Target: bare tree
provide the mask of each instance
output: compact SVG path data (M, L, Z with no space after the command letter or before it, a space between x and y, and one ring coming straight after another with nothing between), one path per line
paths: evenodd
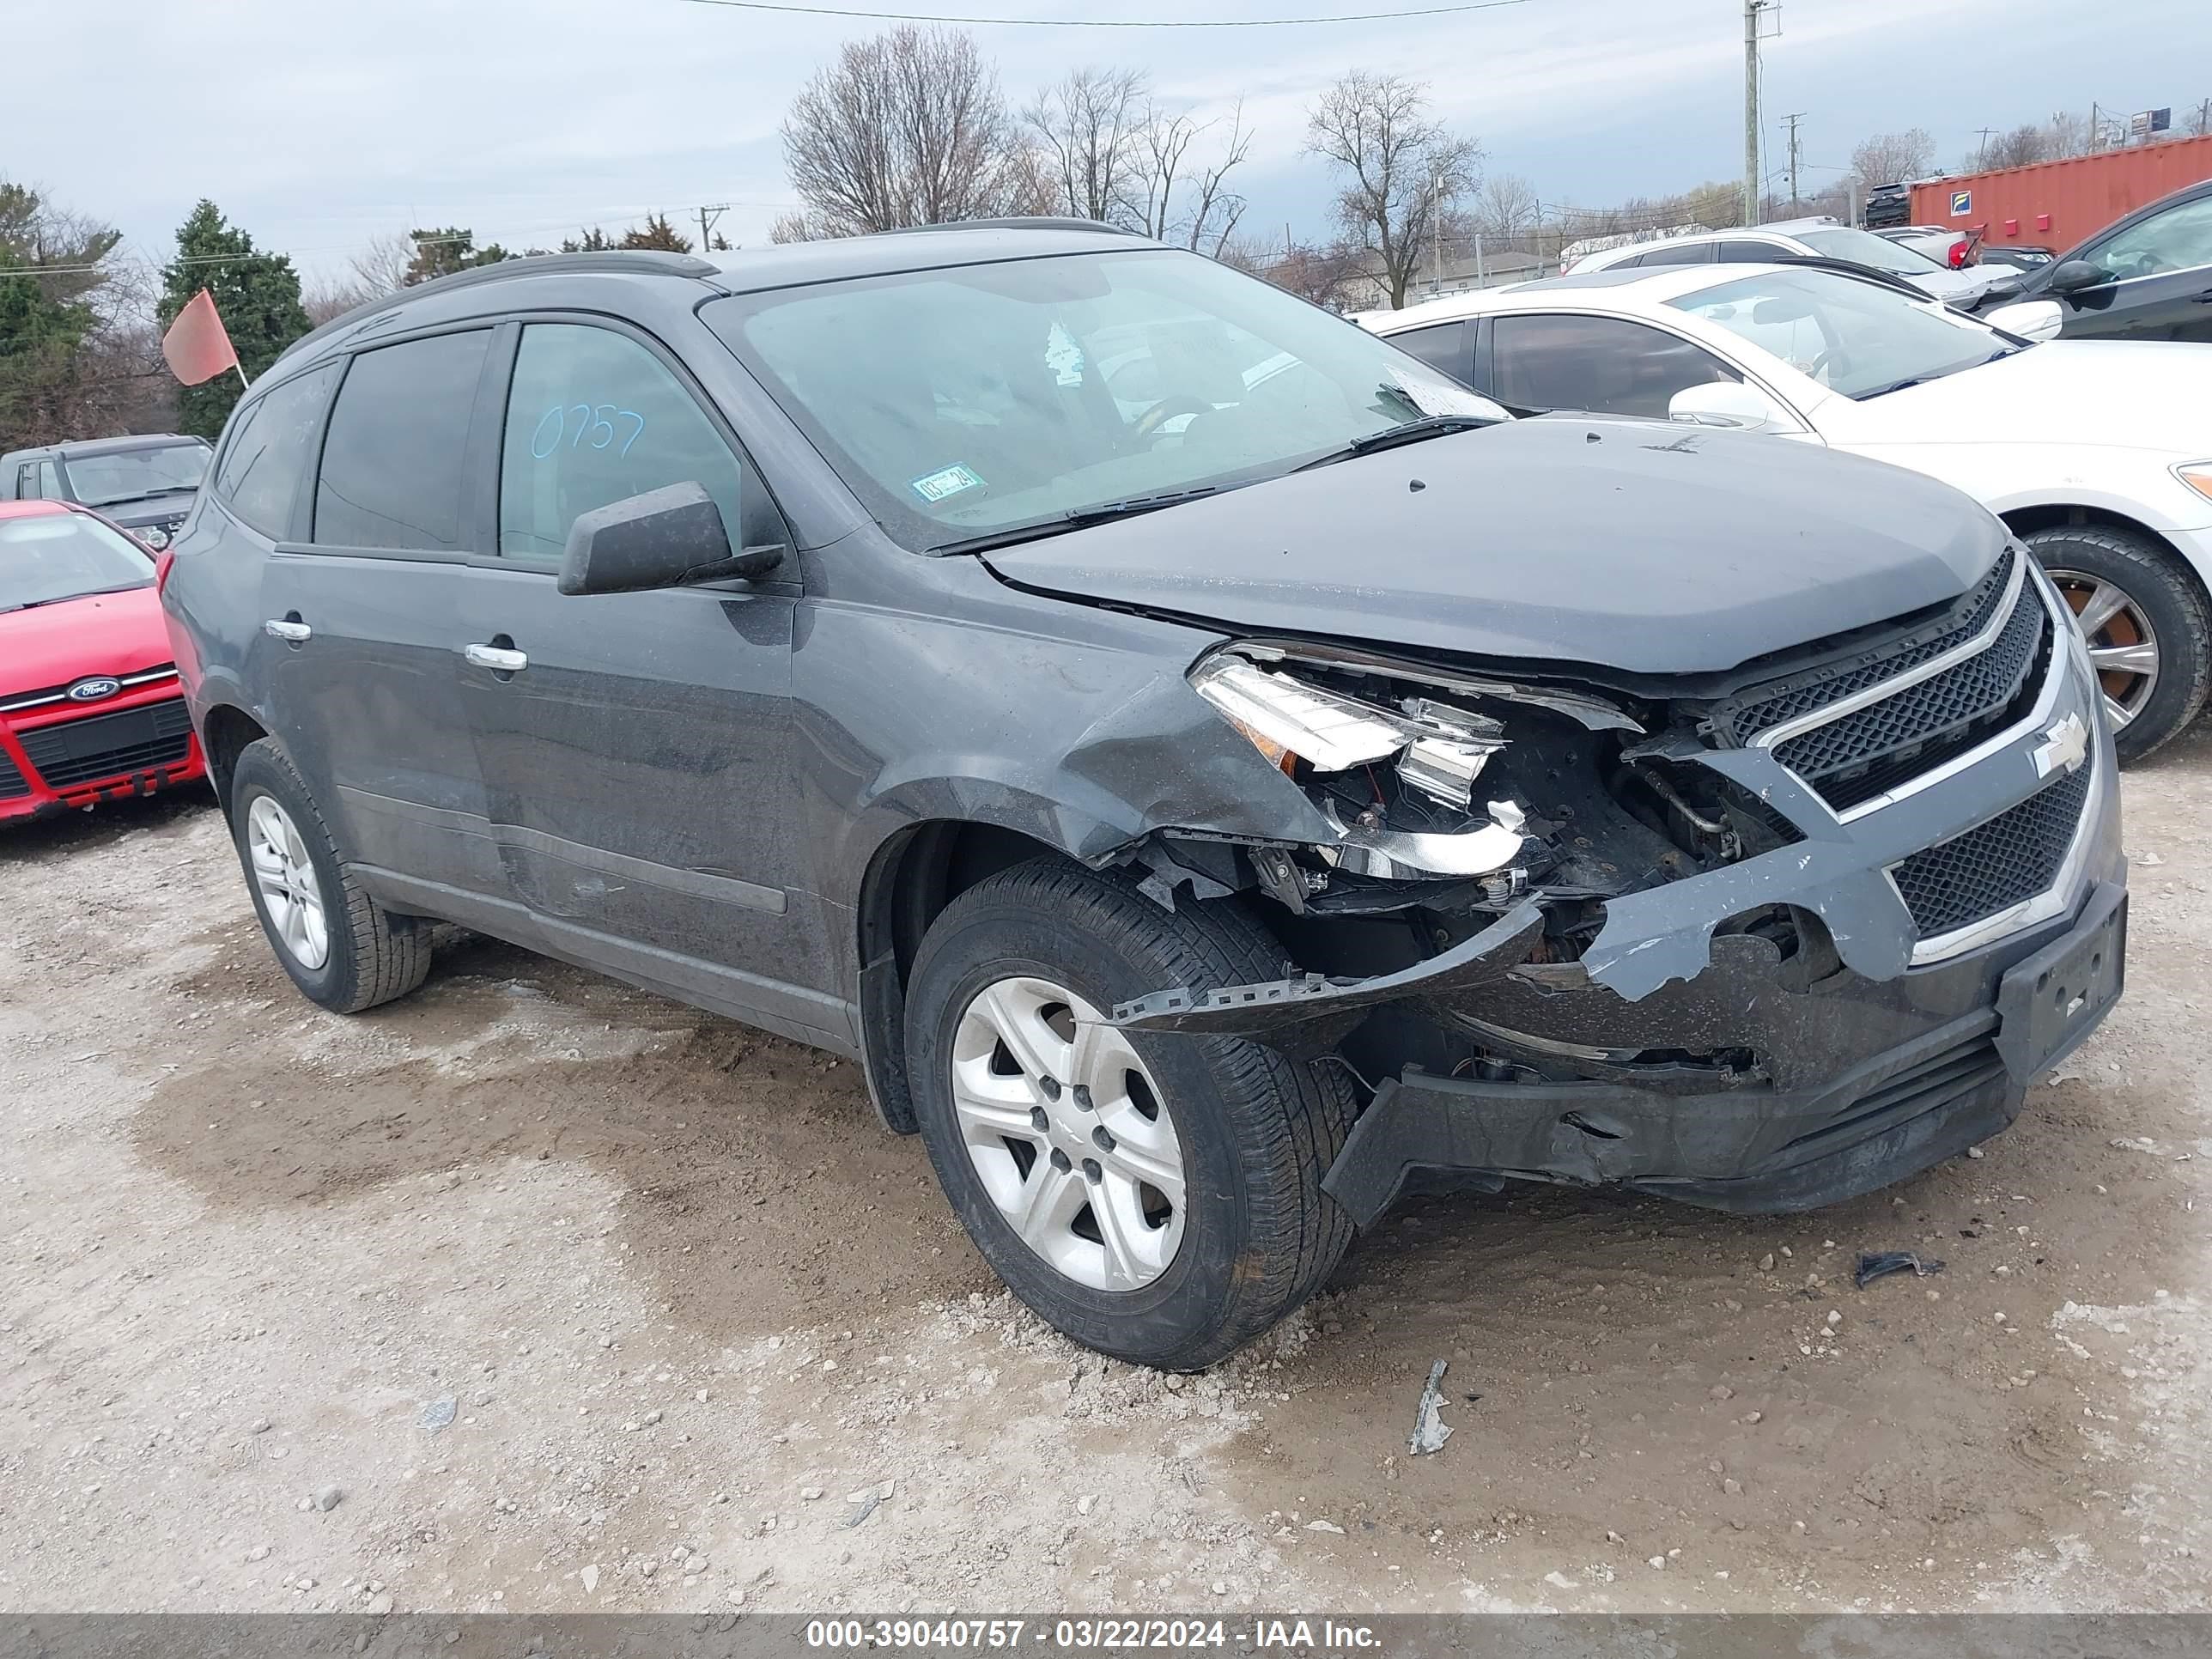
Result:
M1135 169L1136 185L1127 199L1145 234L1160 240L1167 239L1175 225L1174 207L1176 186L1184 179L1184 158L1203 127L1189 116L1152 110L1137 134L1140 161Z
M1862 142L1852 150L1851 171L1869 190L1881 185L1906 181L1929 173L1934 167L1935 150L1933 137L1926 130L1916 127L1905 131L1875 135Z
M1130 205L1143 190L1152 156L1155 121L1147 94L1147 76L1139 70L1082 67L1042 91L1022 112L1022 120L1032 134L1057 185L1058 211L1107 222L1122 222L1134 216Z
M2087 154L2089 147L2088 119L2085 115L2060 109L2053 113L2044 125L2050 159L2063 159Z
M2033 122L2023 124L2009 131L1994 135L1981 152L1980 166L1990 169L2028 165L2051 158L2051 152L2049 131L2045 125Z
M793 102L781 128L787 168L804 213L771 233L778 240L853 234L1035 210L1036 172L1006 110L996 73L964 32L903 24L875 37L843 45L836 61L817 71Z
M1507 173L1487 175L1472 206L1470 215L1473 228L1484 236L1503 245L1511 244L1534 229L1539 219L1540 203L1534 185L1524 178Z
M1246 160L1254 136L1243 126L1241 100L1231 113L1229 130L1212 165L1202 167L1190 178L1196 200L1189 222L1188 246L1197 251L1206 251L1208 243L1214 256L1219 258L1242 218L1246 206L1245 198L1227 187L1229 174Z
M1392 308L1402 307L1408 286L1420 264L1437 216L1471 186L1481 152L1473 140L1455 136L1427 113L1428 99L1423 83L1354 70L1335 82L1309 112L1308 149L1328 161L1346 176L1335 204L1336 218L1349 239L1376 261Z
M1348 289L1363 279L1365 251L1347 238L1326 245L1289 245L1279 257L1268 259L1257 273L1276 286L1319 305L1340 309Z

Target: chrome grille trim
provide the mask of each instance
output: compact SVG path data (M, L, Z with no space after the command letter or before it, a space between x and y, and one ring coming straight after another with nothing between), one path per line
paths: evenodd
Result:
M1906 671L1803 714L1763 729L1751 739L1750 747L1771 750L1777 745L1909 690L1990 648L2010 621L2018 604L2030 560L2015 550L2004 593L1984 625L1977 634Z

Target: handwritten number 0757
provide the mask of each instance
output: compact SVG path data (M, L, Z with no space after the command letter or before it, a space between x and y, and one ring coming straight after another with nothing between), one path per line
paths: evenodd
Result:
M619 435L614 421L635 422L617 453L625 458L647 423L642 415L610 404L577 405L555 405L547 410L533 431L531 453L534 459L544 460L554 453L568 434L566 416L572 412L580 418L568 447L572 449L581 447L589 435L592 449L604 450L612 446Z

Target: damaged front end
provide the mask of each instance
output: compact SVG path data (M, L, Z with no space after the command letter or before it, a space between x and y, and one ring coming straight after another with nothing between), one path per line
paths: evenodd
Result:
M1936 612L1752 665L1734 678L1672 688L1522 684L1305 642L1243 641L1200 663L1192 685L1317 808L1333 838L1297 842L1169 830L1128 851L1157 900L1261 894L1288 956L1284 977L1261 985L1166 988L1115 1009L1116 1024L1152 1033L1239 1034L1348 1071L1366 1106L1325 1185L1364 1226L1410 1187L1525 1179L1634 1187L1725 1209L1803 1209L1882 1185L1996 1133L2015 1115L2028 1081L2083 1038L2119 994L2126 915L2111 757L2086 656L2061 603L2017 548L1973 592Z

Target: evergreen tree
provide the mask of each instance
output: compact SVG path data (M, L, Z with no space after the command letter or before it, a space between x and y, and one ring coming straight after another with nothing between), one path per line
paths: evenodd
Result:
M289 257L257 251L250 234L229 224L212 202L202 199L178 231L176 258L165 268L158 318L164 329L202 288L209 290L247 378L256 378L311 326L302 305L300 279ZM179 430L214 439L242 392L235 375L225 374L181 392Z
M120 233L54 214L35 192L0 179L0 450L40 443L69 434L86 400L86 342L100 327L100 316L90 301L108 278L85 267L98 265L120 240Z
M459 226L416 229L409 234L416 251L402 279L403 286L411 286L471 268L498 263L518 257L495 242L478 249L472 230Z

